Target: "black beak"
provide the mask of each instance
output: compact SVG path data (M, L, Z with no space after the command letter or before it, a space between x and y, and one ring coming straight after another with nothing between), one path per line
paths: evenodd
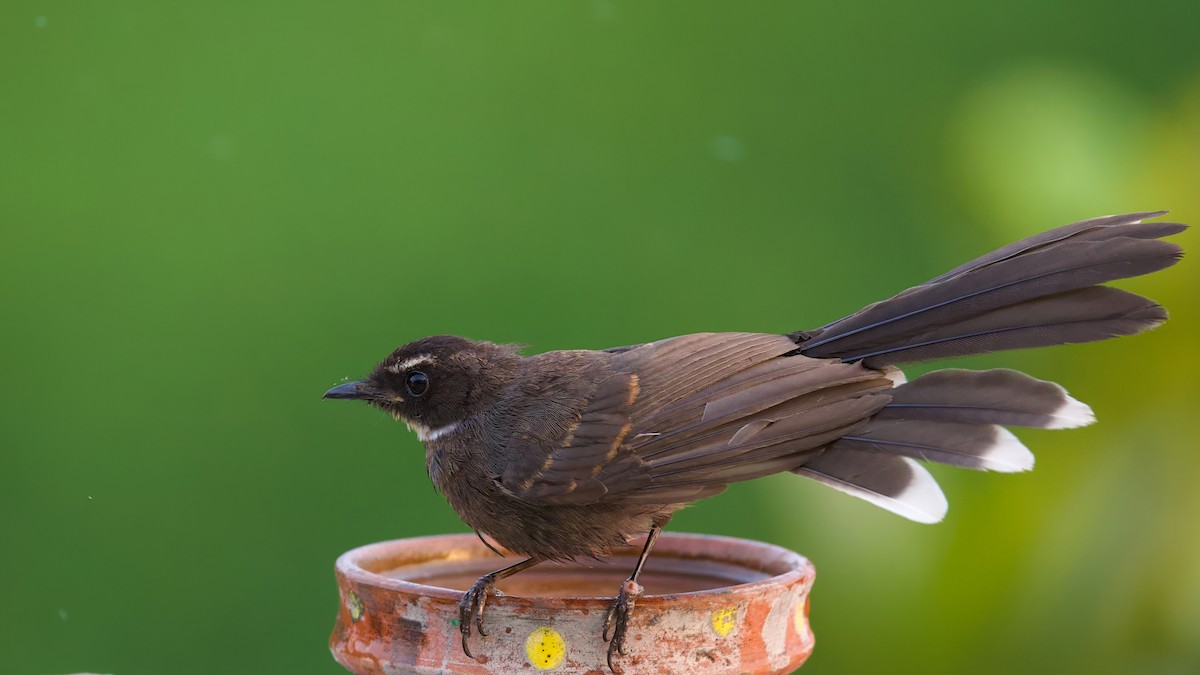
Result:
M322 399L357 399L361 400L374 398L374 393L364 382L358 381L350 381L342 384L330 389L324 393Z

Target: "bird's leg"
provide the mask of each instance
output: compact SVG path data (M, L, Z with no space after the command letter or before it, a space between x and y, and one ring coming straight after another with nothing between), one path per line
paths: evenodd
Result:
M459 604L459 617L463 651L469 658L475 658L469 649L468 640L471 634L472 621L482 637L488 635L483 626L483 612L488 596L496 593L495 586L496 582L520 572L542 562L542 558L536 556L480 577L463 596Z
M631 576L621 586L619 592L607 611L602 631L602 637L608 643L607 660L610 670L615 673L621 672L613 665L614 654L627 655L625 640L628 629L628 621L636 600L643 593L643 587L637 583L637 579L661 530L661 526L656 525L650 531Z

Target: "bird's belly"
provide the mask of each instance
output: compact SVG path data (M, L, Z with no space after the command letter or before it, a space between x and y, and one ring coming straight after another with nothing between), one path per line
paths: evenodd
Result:
M643 505L624 507L603 504L581 505L535 505L519 504L515 508L510 504L497 507L497 512L508 516L492 518L472 525L508 549L526 555L539 555L556 559L570 559L584 557L604 557L636 536L647 533L658 520L665 522L671 512L660 513L660 509L650 509Z
M505 548L518 554L558 559L607 556L614 548L624 546L631 539L647 532L656 524L664 524L676 507L640 504L626 505L611 503L571 504L550 504L524 501L502 491L491 479L481 476L462 476L457 480L448 480L441 487L450 505L467 525L491 538Z
M558 504L523 500L502 489L495 477L487 468L489 461L478 450L485 445L467 427L451 437L426 442L426 462L430 478L462 520L469 526L515 553L557 559L603 557L634 538L647 533L654 525L664 525L672 513L684 505L625 504L614 501L585 504Z

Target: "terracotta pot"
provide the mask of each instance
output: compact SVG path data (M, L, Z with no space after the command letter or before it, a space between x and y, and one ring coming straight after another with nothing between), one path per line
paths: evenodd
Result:
M611 598L634 566L638 547L588 566L545 563L498 583L505 596L488 600L484 622L489 636L472 635L471 644L477 659L468 658L461 649L458 616L458 599L477 577L518 560L495 556L474 535L450 535L407 539L364 546L342 555L335 564L341 602L330 644L335 659L355 673L533 673L544 670L560 673L606 673L606 644L601 637L601 626ZM689 672L720 673L787 673L799 667L813 651L814 639L808 620L808 595L816 571L807 559L786 549L753 541L711 536L667 533L660 538L639 581L647 589L633 610L627 643L630 655L618 657L617 666L627 674Z

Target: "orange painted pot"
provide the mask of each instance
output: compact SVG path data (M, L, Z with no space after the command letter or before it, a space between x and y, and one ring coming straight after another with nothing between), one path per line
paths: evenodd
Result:
M503 596L488 599L483 621L489 636L470 638L475 660L462 653L457 602L477 577L516 561L497 557L473 535L445 535L376 543L347 552L335 563L341 601L329 646L338 662L354 673L606 673L606 646L600 630L612 597L632 569L641 543L604 561L583 565L543 564L499 582ZM814 639L808 620L808 596L816 571L807 559L786 549L758 542L714 536L666 533L661 536L639 580L648 594L635 601L627 641L628 655L616 657L616 666L625 673L788 673L799 667L813 651Z

